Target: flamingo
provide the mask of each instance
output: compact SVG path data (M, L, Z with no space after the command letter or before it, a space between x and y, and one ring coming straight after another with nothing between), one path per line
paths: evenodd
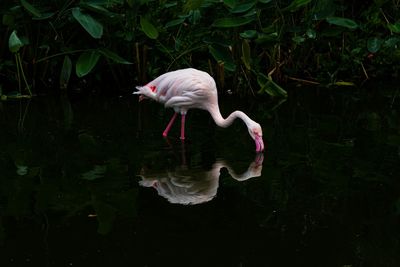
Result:
M216 85L214 80L208 73L192 68L181 69L165 73L143 86L136 86L137 91L132 94L139 94L139 101L146 98L149 98L163 104L167 108L173 108L175 112L165 129L162 135L166 138L179 112L181 116L181 140L185 140L185 122L187 111L194 108L200 109L208 111L217 125L224 128L230 126L236 118L243 120L247 127L251 137L255 142L256 152L261 152L265 149L262 137L262 129L259 123L252 120L243 111L233 111L225 120L221 115L218 104L218 97Z

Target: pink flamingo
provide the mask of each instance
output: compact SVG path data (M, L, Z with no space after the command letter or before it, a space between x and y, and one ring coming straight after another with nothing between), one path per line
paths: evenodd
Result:
M185 120L187 111L193 108L202 109L209 112L217 125L225 128L231 125L236 118L243 120L247 127L251 137L255 142L256 148L256 152L261 152L265 149L262 137L262 129L260 125L251 119L243 111L233 111L225 120L221 115L218 104L218 98L216 85L214 80L208 73L192 68L187 68L174 71L168 72L158 77L144 86L136 86L137 91L133 94L140 94L139 101L145 98L149 98L161 103L167 108L172 107L175 112L163 133L164 138L167 136L179 112L181 115L181 140L185 140Z

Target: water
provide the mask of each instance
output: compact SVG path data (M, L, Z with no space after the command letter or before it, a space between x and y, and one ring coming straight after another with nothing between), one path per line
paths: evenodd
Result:
M187 125L187 139L183 145L179 139L179 123L172 129L169 140L162 139L161 133L173 112L149 101L138 106L135 97L87 98L80 97L64 98L41 97L31 101L0 103L0 266L400 266L400 234L400 122L398 89L392 88L377 90L294 88L286 102L274 101L257 103L251 100L225 99L220 107L224 116L238 107L262 124L267 152L258 155L244 125L238 121L228 129L216 128L209 115L201 111L189 111Z

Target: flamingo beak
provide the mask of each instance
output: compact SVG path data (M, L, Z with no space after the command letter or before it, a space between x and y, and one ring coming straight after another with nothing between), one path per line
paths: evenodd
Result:
M255 139L253 140L255 140L256 148L256 152L260 152L264 151L264 144L261 136L257 135L255 135Z
M140 102L145 99L145 96L141 95L139 95L138 103L139 102Z

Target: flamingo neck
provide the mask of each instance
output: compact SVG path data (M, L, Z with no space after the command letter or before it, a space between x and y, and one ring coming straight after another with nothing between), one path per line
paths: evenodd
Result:
M226 128L230 126L234 121L237 118L241 119L245 123L248 128L250 127L250 123L253 122L244 112L240 111L235 111L230 114L226 119L223 118L220 112L218 105L214 105L208 110L216 124L221 127Z
M213 164L212 171L214 176L212 177L219 177L220 175L220 170L225 167L228 171L228 172L235 180L242 181L246 180L250 178L257 177L261 176L263 157L260 162L256 160L252 162L251 162L246 171L242 173L237 173L226 161L222 160L218 160Z

